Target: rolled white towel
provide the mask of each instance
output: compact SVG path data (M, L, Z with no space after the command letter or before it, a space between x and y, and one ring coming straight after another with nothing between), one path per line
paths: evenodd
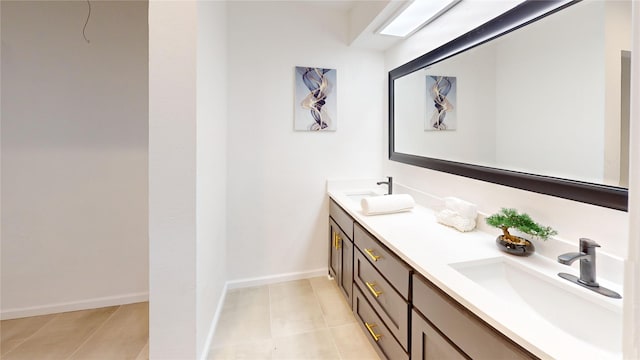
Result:
M409 194L397 194L395 195L391 195L367 197L361 200L361 205L364 215L370 215L387 214L408 211L412 209L415 205L414 199Z
M462 232L466 232L470 231L474 229L476 225L475 217L473 218L468 218L464 217L453 211L448 209L444 209L436 213L436 218L439 223L452 227Z
M455 197L448 197L444 199L445 201L445 208L452 211L456 213L464 218L475 219L477 215L477 206L474 204Z

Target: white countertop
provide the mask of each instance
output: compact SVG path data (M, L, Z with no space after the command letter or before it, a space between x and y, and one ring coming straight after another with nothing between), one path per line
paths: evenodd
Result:
M609 352L585 342L558 328L541 317L529 314L522 316L514 316L514 309L504 300L491 293L449 266L453 263L495 258L505 256L549 276L555 276L560 271L575 273L572 269L535 253L529 257L523 258L506 254L498 250L495 244L496 235L476 230L464 233L437 223L435 219L434 211L424 206L418 205L411 211L402 213L372 216L364 215L359 204L346 195L365 190L356 182L348 182L338 186L328 186L328 195L352 216L360 224L418 272L486 322L535 355L544 359L595 359L622 358L622 354ZM622 300L608 299L597 299L603 302L622 314ZM607 283L608 287L621 293L620 285ZM591 324L593 331L608 331L595 324ZM587 297L597 295L586 289L577 289L584 292ZM578 286L567 281L566 287ZM623 344L620 338L620 349Z

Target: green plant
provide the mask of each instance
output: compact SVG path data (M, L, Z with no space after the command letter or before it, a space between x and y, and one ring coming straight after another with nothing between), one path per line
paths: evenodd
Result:
M511 235L508 230L511 228L516 229L525 234L531 235L541 239L546 240L551 236L556 235L557 231L548 226L543 226L533 221L529 215L525 213L519 214L516 209L502 208L500 212L492 215L486 218L486 223L491 226L502 229L504 239L514 243L521 244L525 242L524 239Z

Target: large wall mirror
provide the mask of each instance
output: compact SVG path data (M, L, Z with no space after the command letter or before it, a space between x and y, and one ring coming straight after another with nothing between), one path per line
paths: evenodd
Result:
M629 72L631 41L631 1L611 1L597 0L564 2L531 0L453 41L389 72L389 133L390 159L401 162L532 191L625 211L627 207L629 132Z

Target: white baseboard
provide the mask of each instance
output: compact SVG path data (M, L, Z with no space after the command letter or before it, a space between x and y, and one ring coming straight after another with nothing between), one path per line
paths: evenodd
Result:
M0 313L0 319L4 320L34 316L65 312L98 308L118 305L122 305L140 302L148 301L149 297L148 291L143 293L137 293L91 299L62 303L48 304L39 306L8 309L3 309Z
M233 289L264 285L265 285L294 280L304 279L321 276L325 276L329 273L327 268L318 269L309 271L289 273L273 275L261 277L243 279L228 281L227 286L229 290Z

